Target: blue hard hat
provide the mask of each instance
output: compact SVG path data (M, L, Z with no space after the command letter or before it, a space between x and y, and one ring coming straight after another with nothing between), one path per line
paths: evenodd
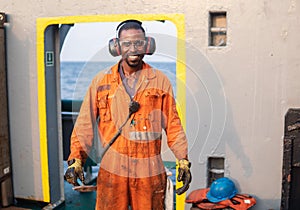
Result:
M223 177L216 180L211 184L210 189L207 193L207 199L211 202L216 203L225 200L230 199L236 195L237 191L237 190L233 181L226 177Z

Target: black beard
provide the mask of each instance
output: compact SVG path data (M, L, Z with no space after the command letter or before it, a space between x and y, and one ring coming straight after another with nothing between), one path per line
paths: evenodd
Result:
M140 54L136 53L138 54L128 54L126 58L125 57L125 62L126 62L128 66L134 68L139 66L142 62L142 60L144 56L144 54ZM130 55L137 55L141 58L140 59L137 63L130 63L128 60L128 56Z
M134 64L130 63L126 58L125 60L128 66L133 67L133 68L139 66L139 64L140 64L142 60L141 60L137 63L132 63Z

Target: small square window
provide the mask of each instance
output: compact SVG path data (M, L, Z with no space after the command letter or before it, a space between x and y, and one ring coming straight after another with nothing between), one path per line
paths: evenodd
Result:
M222 157L209 157L208 160L208 175L207 186L209 187L212 183L214 181L219 178L224 177L224 158Z
M227 23L226 12L210 12L210 16L209 39L209 45L212 46L218 46L216 47L226 46L227 40Z

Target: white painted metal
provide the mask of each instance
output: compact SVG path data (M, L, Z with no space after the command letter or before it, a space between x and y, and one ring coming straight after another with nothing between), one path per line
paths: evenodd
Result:
M191 65L187 73L187 132L190 139L190 157L192 164L193 182L190 190L206 187L206 156L221 156L225 158L225 174L236 181L239 191L255 195L259 203L252 209L280 209L282 153L284 115L289 107L299 107L300 49L298 38L300 11L296 1L255 1L251 0L237 1L186 1L182 0L174 1L86 1L70 0L64 1L56 0L40 1L28 0L26 1L0 1L0 9L8 15L7 38L7 53L10 126L11 132L14 191L16 197L38 200L42 200L41 178L38 124L36 36L36 19L40 17L71 16L77 15L154 13L159 14L178 12L185 14L185 22L187 50L187 63ZM227 11L227 46L222 48L208 47L208 11Z

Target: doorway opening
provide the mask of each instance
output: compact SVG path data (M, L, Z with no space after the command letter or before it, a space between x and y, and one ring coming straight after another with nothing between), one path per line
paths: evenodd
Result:
M60 201L68 201L64 180L62 178L66 166L65 162L69 153L69 137L79 111L87 86L82 84L89 84L90 80L101 68L97 62L107 62L106 66L110 66L112 62L116 62L118 60L106 59L105 53L108 53L107 44L108 40L115 36L115 29L117 24L125 18L121 15L113 18L113 22L106 17L79 17L72 20L55 18L55 19L48 18L38 21L38 40L44 40L44 46L38 46L39 105L41 156L43 180L43 185L44 201L52 204L59 204ZM179 25L185 23L180 15L161 17L141 15L137 18L135 14L134 18L139 19L148 24L146 33L152 31L151 24L160 24L152 34L156 39L158 48L154 56L149 57L149 60L145 59L148 62L161 70L166 70L166 74L174 84L174 92L177 94L180 106L180 111L185 112L184 88L176 81L181 80L184 85L185 69L183 65L185 58L184 53L177 50L185 46L183 45L178 46L178 38L184 39L184 30L176 31ZM88 28L100 28L101 33L96 38L99 40L105 40L103 45L91 44L89 50L89 55L83 55L87 50L81 48L88 45L83 43L83 40L89 41L89 38L82 39L70 45L72 50L81 60L72 60L70 56L65 51L72 36L72 31L76 31L77 26L85 29L81 31L81 36L94 33L89 33ZM165 148L162 155L168 158L169 153ZM168 25L172 28L162 30L161 25ZM166 159L166 165L174 166L173 162ZM96 158L92 166L96 168L98 163ZM102 30L109 25L113 30ZM75 50L74 46L82 46L79 50ZM157 19L168 19L168 21L157 21ZM173 34L165 34L161 32L172 32ZM54 188L50 186L60 186L60 188ZM154 59L160 59L160 63ZM182 112L181 117L186 115ZM126 19L131 17L126 15ZM157 40L161 40L159 44ZM64 30L68 32L61 32Z

